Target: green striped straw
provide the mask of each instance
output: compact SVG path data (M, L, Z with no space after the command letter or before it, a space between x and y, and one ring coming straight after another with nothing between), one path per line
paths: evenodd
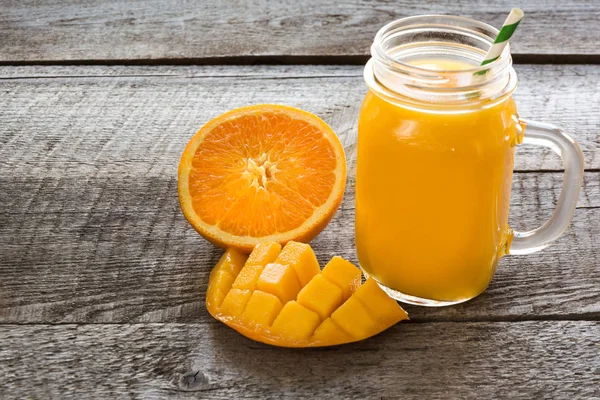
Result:
M499 33L480 65L482 66L492 62L499 58L522 19L524 15L523 11L518 8L513 8L508 16L499 32Z

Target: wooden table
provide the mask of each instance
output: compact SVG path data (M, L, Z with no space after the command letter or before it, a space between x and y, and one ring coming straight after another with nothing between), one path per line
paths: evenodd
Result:
M535 0L523 4L526 16L514 40L513 52L520 81L516 96L521 115L565 127L581 145L585 156L585 180L573 222L565 235L543 253L503 258L490 288L476 300L454 307L435 309L406 307L412 318L369 340L350 345L312 350L278 349L250 341L211 318L203 305L209 272L222 253L198 236L182 217L177 200L176 170L180 155L190 136L210 118L239 105L270 102L299 106L323 117L339 135L347 151L350 173L344 203L331 224L313 243L321 263L338 254L356 262L353 237L355 144L357 113L366 90L361 73L374 34L382 24L406 15L437 13L465 15L500 26L513 1L356 0L352 2L300 1L207 1L200 4L172 0L83 2L60 0L50 2L6 0L0 6L0 398L178 398L429 398L600 398L600 3L594 0ZM549 152L527 147L518 147L511 203L511 224L516 230L536 227L549 217L556 202L562 176L561 161Z

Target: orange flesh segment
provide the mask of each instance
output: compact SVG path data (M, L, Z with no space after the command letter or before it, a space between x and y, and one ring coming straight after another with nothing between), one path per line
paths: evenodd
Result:
M346 175L345 155L341 143L329 126L315 115L295 108L278 105L257 105L233 110L210 121L192 138L184 151L179 165L178 180L179 198L183 213L194 228L207 239L222 247L234 247L248 251L256 244L267 241L287 242L291 240L309 241L324 228L339 206L344 190Z
M243 267L238 262L230 268L223 267L224 263L219 263L212 272L207 295L207 308L214 317L251 339L278 346L291 347L307 347L336 345L365 339L382 331L408 316L395 301L387 296L374 280L369 279L360 287L360 270L342 258L334 257L323 271L312 277L302 289L294 268L290 265L270 263L263 267L254 289L232 288L232 281L238 282L245 271L257 266L254 262L261 263L274 258L280 260L275 256L263 257L258 255L268 253L269 243L255 249ZM288 259L290 264L300 264L297 259ZM240 271L235 278L229 271ZM344 301L344 290L350 297Z
M259 115L242 115L232 121L224 122L206 136L194 155L190 177L190 192L194 209L205 222L218 225L221 229L237 236L260 237L291 230L298 227L311 215L315 208L323 204L331 192L335 179L336 160L332 147L317 127L305 121L291 119L282 113L264 112ZM252 224L247 223L252 215Z

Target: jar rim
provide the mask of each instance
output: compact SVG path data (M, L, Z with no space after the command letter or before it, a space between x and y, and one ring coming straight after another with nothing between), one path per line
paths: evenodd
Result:
M487 24L470 18L445 15L422 15L399 19L388 23L379 30L371 47L372 57L365 67L364 75L367 85L377 94L387 99L426 108L465 109L486 108L511 95L516 87L517 80L508 44L500 57L484 66L478 65L494 42L499 30ZM425 68L409 64L409 60L447 59L464 59L467 65L472 64L474 68L454 69L439 69Z
M426 14L406 17L395 20L388 23L378 30L371 47L371 55L379 61L391 65L399 65L403 68L417 72L431 72L430 69L412 65L393 58L384 49L382 44L386 36L396 27L400 27L405 24L416 24L421 23L425 25L439 25L446 26L453 29L461 28L466 30L462 25L456 24L451 24L451 22L460 22L480 28L479 33L486 36L490 48L499 32L499 30L487 23L470 18L459 16L436 14ZM510 44L508 43L500 56L495 60L483 66L479 65L472 68L461 70L440 70L436 72L455 74L468 72L475 73L497 67L503 64L512 64L512 58L510 52ZM492 36L483 31L487 30Z

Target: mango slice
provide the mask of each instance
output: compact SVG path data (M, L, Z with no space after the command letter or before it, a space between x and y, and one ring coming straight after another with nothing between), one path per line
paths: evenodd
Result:
M274 263L266 265L257 282L257 288L262 291L275 295L284 303L295 299L301 287L295 272L291 266Z
M323 269L322 274L323 276L340 287L343 293L343 301L347 300L361 284L361 271L350 262L338 256L334 256Z
M248 258L246 264L249 265L260 265L264 266L275 261L280 254L281 250L281 245L276 242L270 242L266 243L261 243L255 246L253 251Z
M408 319L407 313L370 278L361 286L361 271L350 262L340 257L333 257L321 272L313 251L308 244L289 242L282 250L278 243L259 243L248 257L231 248L227 250L211 273L207 294L207 309L214 317L250 339L277 346L288 347L313 347L337 345L362 340L379 333L402 320Z
M383 326L395 323L394 321L408 319L408 315L405 310L398 306L397 302L388 296L377 284L373 279L369 279L361 286L357 289L354 295L365 307L368 311L373 319L377 321Z
M270 327L273 322L283 307L283 303L275 296L271 294L256 290L253 293L243 313L242 318L245 324L249 326L254 326L261 329Z
M295 271L302 287L306 285L312 278L320 272L320 268L315 254L312 249L308 244L290 241L286 245L277 258L276 262L280 264L291 266Z
M261 243L255 246L255 249L247 259L240 272L240 269L233 284L233 288L241 289L254 290L261 274L266 265L273 262L278 256L281 250L281 244L273 242L271 243Z
M300 291L297 297L298 303L315 312L320 316L321 320L327 319L331 313L341 305L342 301L342 290L334 284L321 275L317 275Z
M360 301L354 297L351 297L331 315L331 319L346 332L356 339L360 339L365 337L369 337L381 331L383 327L378 324L370 315L368 310L364 307Z
M298 342L309 339L320 323L319 315L294 301L289 301L283 308L275 320L270 330L271 334L284 340Z
M223 313L233 317L241 316L252 294L251 290L231 289L227 294L224 299L220 307L220 308Z
M322 343L325 345L332 342L344 343L353 341L352 337L348 335L345 331L336 324L331 318L328 318L322 322L316 330L310 342L317 343Z
M224 300L231 287L234 280L239 274L247 260L249 257L241 253L237 249L230 248L225 252L211 272L209 279L209 286L207 292L207 306L210 310L211 307L219 307Z

